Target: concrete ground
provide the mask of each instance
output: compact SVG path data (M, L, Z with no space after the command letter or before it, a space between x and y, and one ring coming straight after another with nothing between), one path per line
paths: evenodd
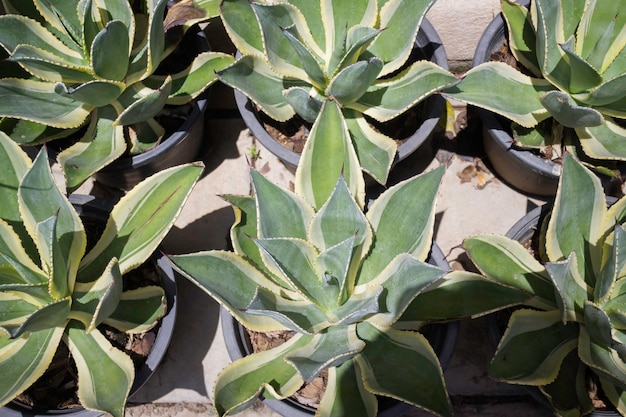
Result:
M432 141L432 152L423 151L405 161L394 172L411 175L445 163L448 167L440 189L437 207L436 241L453 267L466 265L460 245L465 237L478 233L503 234L528 210L544 202L518 193L493 175L481 161L480 128L478 119L470 117L466 128L452 139L438 131ZM207 133L211 146L204 159L207 173L197 186L173 229L163 244L168 253L186 253L194 251L226 248L228 230L234 218L230 207L220 198L220 194L249 194L247 157L255 147L260 151L260 158L255 163L256 167L273 181L289 188L294 175L256 141L238 116L230 90L218 85L213 108L208 114ZM177 326L166 357L154 375L132 399L127 412L127 416L212 416L211 393L216 376L229 361L220 329L218 305L209 297L184 279L180 279ZM486 366L494 348L487 338L485 319L461 322L461 332L452 362L444 375L457 417L482 416L550 416L550 412L538 405L524 389L492 381L486 374ZM438 0L428 16L442 39L453 71L461 72L470 67L474 50L482 31L499 11L499 0ZM230 47L217 25L206 28L215 50L226 50ZM259 402L255 407L239 414L244 417L279 416ZM412 409L405 417L423 417L431 414ZM457 107L459 126L464 127L463 108Z

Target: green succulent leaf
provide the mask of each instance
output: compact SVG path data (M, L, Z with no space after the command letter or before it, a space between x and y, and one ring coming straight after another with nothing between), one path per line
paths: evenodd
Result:
M568 94L561 91L551 91L540 96L541 102L553 118L566 127L577 128L594 127L601 125L603 120L602 114L596 110L591 108L577 105Z
M161 171L144 180L127 193L113 208L101 237L96 244L81 261L78 276L79 282L88 282L101 275L111 258L119 258L119 267L122 274L142 264L156 249L173 224L203 170L202 165L186 164Z
M604 303L612 296L612 292L617 281L622 277L626 276L626 254L624 251L624 242L626 242L626 231L621 225L616 224L613 230L613 240L612 245L605 245L603 253L603 267L599 274L594 288L593 301L597 303Z
M361 368L362 375L366 389L374 394L390 396L442 416L450 416L452 412L452 406L448 397L443 378L443 372L435 353L424 336L416 332L409 332L390 329L382 330L366 322L358 324L357 330L359 337L366 341L366 346L363 350L355 359ZM403 372L396 372L401 368Z
M614 78L608 79L585 95L582 94L574 95L575 98L584 104L595 107L603 113L610 114L612 110L619 112L620 108L619 104L626 94L626 73L622 73ZM617 106L613 106L614 102L618 104Z
M60 96L66 97L81 103L83 103L91 108L98 107L102 107L114 103L120 96L123 92L125 87L123 83L100 80L93 80L84 83L76 87L68 87L65 83L59 82L54 84L54 92Z
M50 278L50 292L52 296L60 298L65 297L72 292L79 261L84 253L86 246L86 236L81 220L69 201L58 187L53 178L46 152L42 151L38 154L31 168L23 178L18 191L18 198L20 210L26 228L31 236L43 235L44 239L34 239L43 262L42 266ZM48 204L40 204L44 200ZM45 238L51 239L46 242Z
M563 169L555 202L548 226L545 245L548 258L553 261L564 260L573 252L577 258L578 274L582 276L589 285L594 286L596 274L600 267L601 253L602 249L598 243L606 231L611 228L614 224L607 224L605 197L599 179L570 155L564 157ZM579 195L586 195L584 199L579 198Z
M482 235L468 238L464 241L464 246L472 260L483 274L494 281L520 290L537 298L537 302L543 305L554 308L556 304L553 286L549 276L545 269L522 244L509 238L497 236Z
M285 356L285 360L297 369L305 382L309 382L324 369L337 367L364 349L365 343L357 337L356 326L338 326L329 328L326 332L316 334L308 344L298 349L293 350Z
M346 59L351 52L348 42L348 34L351 28L358 26L374 26L376 23L377 13L375 1L367 0L360 0L347 3L332 2L326 0L321 3L322 20L324 25L325 45L327 62L326 65L326 72L333 75L338 71L345 67L341 65L346 63Z
M576 129L577 134L584 151L588 155L592 158L626 160L626 145L624 139L626 136L626 129L609 117L605 117L601 125L593 127L587 127Z
M222 197L233 206L234 215L235 219L230 230L230 238L235 253L244 257L259 269L263 271L264 266L260 256L259 248L250 237L257 237L257 231L256 202L254 197L247 196L226 195Z
M354 237L354 247L363 246L361 256L368 252L372 239L372 233L366 217L356 202L343 178L339 178L337 184L329 198L317 212L310 225L310 240L321 251L327 250L343 242L347 237Z
M214 401L219 416L233 415L252 405L263 389L269 391L273 397L281 399L290 396L300 388L304 381L295 368L284 359L288 354L307 345L313 337L302 335L296 335L280 346L273 349L252 354L244 357L230 364L218 375L214 389Z
M614 59L623 49L626 44L626 38L622 29L626 20L626 15L618 3L603 5L595 1L587 3L576 34L577 40L577 45L576 52L581 56L586 58L590 64L597 68L600 72L604 72Z
M581 326L578 342L578 350L581 361L591 368L595 373L608 380L610 383L615 385L622 390L626 389L624 382L626 379L626 366L624 362L623 357L613 346L608 346L595 340L590 333L586 326Z
M358 284L364 284L374 279L399 254L408 253L418 260L425 261L431 249L433 232L436 194L444 171L443 166L433 170L404 181L390 188L377 199L368 211L367 216L372 226L376 239L370 253L363 262L359 277Z
M326 389L317 411L320 417L349 417L355 415L367 417L374 417L377 415L378 405L377 397L366 389L362 380L360 368L356 361L349 360L337 367L328 368L328 376Z
M172 79L172 88L169 96L167 100L167 104L174 105L179 105L184 104L196 98L217 80L216 72L225 68L234 62L233 56L224 53L214 52L203 52L195 57L191 65L183 71L171 75Z
M267 61L274 70L284 76L299 79L307 79L307 73L303 70L299 54L293 46L291 40L283 32L282 28L287 28L295 26L294 30L302 37L303 42L310 45L312 42L305 38L309 32L305 19L299 10L290 4L286 3L269 4L251 3L253 9L261 28Z
M37 289L43 292L47 292L47 288L43 288L43 283L37 286L33 285L15 285L5 284L0 286L1 293L0 294L0 321L1 337L11 337L15 334L14 330L20 326L28 317L37 311L37 305L23 299L26 291ZM11 291L16 289L16 293Z
M326 95L335 99L343 106L348 105L358 100L364 94L377 78L383 66L383 61L376 57L363 61L359 61L341 70L330 82L326 90Z
M381 32L381 30L366 26L355 25L357 26L350 27L347 33L346 44L346 52L337 69L343 69L350 65L355 63L364 51Z
M0 370L3 377L0 381L0 405L5 405L30 386L45 372L51 362L63 335L63 327L57 327L28 334L17 339L11 339L0 334Z
M285 78L275 73L263 59L246 55L227 68L217 72L218 79L227 85L243 93L272 118L278 121L286 121L295 115L294 109L283 99L282 91L295 86L310 88L310 86L302 81Z
M265 239L286 237L306 240L309 224L314 214L313 208L299 195L286 190L272 183L255 170L250 171L252 186L257 206L257 213L258 227L256 236Z
M123 109L115 121L115 125L129 125L140 122L155 116L163 109L172 90L172 77L168 76L157 90L145 89L141 92L138 98L133 94L132 98L134 101ZM119 101L123 102L128 98L125 94L120 97ZM126 94L131 90L126 90Z
M311 82L311 84L322 90L324 85L327 83L326 75L320 65L319 59L315 55L303 42L295 26L291 26L286 28L282 29L283 33L292 45L300 60L300 64Z
M42 331L57 327L63 328L69 317L71 305L71 297L55 300L46 305L40 307L17 326L5 325L2 327L9 332L11 338L16 338L26 334Z
M463 271L452 271L420 292L404 312L394 327L399 328L417 328L424 322L478 317L487 314L506 308L519 305L529 299L529 294L495 280L490 279L474 273Z
M343 175L350 191L362 208L364 204L365 187L358 160L339 104L333 100L326 100L323 105L319 116L313 126L300 159L299 168L296 172L295 188L297 193L301 195L313 206L319 209L330 196L337 183L339 177Z
M600 378L601 385L603 390L606 394L609 399L619 413L625 413L624 400L626 396L626 390L620 388L614 384L611 383L604 378Z
M509 48L515 57L523 66L531 71L537 77L541 76L541 72L537 60L537 56L535 52L536 37L531 15L527 7L512 1L505 0L500 2L503 16L507 25L509 37Z
M573 35L567 42L561 45L561 48L567 57L570 68L570 75L569 92L575 94L589 91L601 85L603 78L601 74L591 65L579 56L578 56L574 50L574 46L575 40Z
M385 184L388 178L388 174L396 156L398 146L393 139L383 134L372 126L363 115L361 112L347 108L343 108L343 112L349 133L352 139L354 147L358 157L361 169L381 184Z
M445 88L450 87L458 82L454 75L430 61L423 60L413 63L410 67L393 78L381 80L372 84L356 103L348 103L348 107L353 108L381 122L389 121L403 113L416 104L435 93Z
M562 318L564 324L571 321L581 322L588 294L588 287L583 278L579 273L577 263L577 259L573 253L564 261L546 263L546 269L552 279L554 284L557 302Z
M66 62L71 65L80 66L87 64L82 56L79 47L71 48L71 46L76 44L72 42L65 43L54 36L38 22L28 17L19 14L0 15L0 44L10 53L14 51L17 46L26 44L45 51L49 51L58 57L57 62Z
M294 331L301 334L312 334L317 333L329 327L330 323L328 315L315 304L307 300L300 297L290 298L286 298L276 291L272 291L262 287L258 287L255 296L243 312L249 315L272 319L283 327Z
M72 83L93 81L93 74L88 66L71 65L64 61L49 50L43 50L31 45L18 45L8 59L9 61L18 63L32 74L36 75L39 79L52 82L58 82L63 81Z
M400 68L407 60L412 50L419 28L424 17L433 4L435 0L387 0L380 9L379 28L384 29L381 33L367 49L369 53L382 59L385 65L381 75L387 75Z
M21 217L18 206L18 200L16 191L22 178L26 173L31 164L31 160L21 149L18 144L11 140L5 133L0 131L0 164L3 168L0 173L0 202L0 218L15 226L22 223ZM26 242L27 235L24 229L16 227L15 232ZM3 253L11 253L6 251L6 247L2 246L0 250ZM0 233L0 239L4 239L5 233Z
M566 35L564 26L566 23L562 15L562 7L560 3L543 0L535 0L536 33L537 41L536 45L537 59L542 71L544 77L560 89L566 91L570 83L570 72L567 62L567 58L560 45L565 43L570 34Z
M365 286L380 285L384 290L380 298L379 312L366 320L370 323L382 328L392 326L400 317L415 298L429 286L441 278L446 273L439 268L417 260L408 254L400 254L374 279ZM354 292L361 290L357 285Z
M322 285L325 291L322 305L329 309L341 304L346 300L349 295L348 290L353 289L356 265L352 262L355 256L355 239L353 236L340 243L319 254L317 259L316 266L318 273L322 278Z
M559 373L556 379L551 383L545 386L540 387L541 392L546 396L560 415L567 415L578 416L585 415L592 412L595 408L589 395L588 386L588 375L589 369L581 362L576 350L572 350L564 359Z
M283 91L283 95L286 102L293 108L295 112L307 122L312 123L316 120L320 113L323 104L322 97L317 94L314 89L310 89L301 87L292 87Z
M223 22L229 37L238 50L242 52L242 54L260 57L264 55L264 50L262 34L253 9L249 2L245 2L237 0L225 0L220 3L220 16ZM250 24L254 22L257 24Z
M81 139L59 153L57 158L66 180L66 188L71 191L76 190L87 178L125 153L127 147L122 126L113 125L117 115L111 106L94 109L90 119L90 123Z
M125 23L119 20L112 20L107 23L105 28L96 35L91 46L91 64L95 75L108 80L123 81L127 73L131 45L132 39L129 39L129 29Z
M155 326L160 318L166 313L167 307L163 288L156 286L149 286L123 292L120 297L117 307L109 316L105 318L104 323L117 329L120 331L133 334L146 332Z
M613 341L611 321L609 317L600 306L594 304L588 301L585 301L584 306L584 324L587 331L588 331L591 338L594 342L602 346L611 346Z
M249 306L256 295L257 288L267 288L276 293L281 293L281 287L272 281L241 257L230 252L220 251L212 251L186 255L176 255L169 258L175 270L206 292L217 301L226 307L228 311L240 321L253 330L262 331L284 329L283 325L279 324L274 320L262 320L257 316L246 314L242 310ZM223 280L224 276L228 276L229 280ZM236 287L237 291L233 291Z
M118 259L112 258L101 276L97 279L88 283L77 283L74 291L72 295L72 317L81 321L85 327L86 332L91 332L115 311L119 303L122 292L123 281L119 266Z
M76 363L80 383L78 389L79 402L86 408L108 413L115 417L123 417L126 402L135 376L134 365L130 357L123 352L112 346L108 340L97 330L88 333L78 325L70 324L66 330L64 338Z
M4 97L0 104L0 116L5 117L23 119L59 128L75 128L81 125L88 116L91 108L85 104L68 97L64 97L54 92L54 84L33 80L9 78L0 80L0 97Z
M554 90L552 84L540 78L531 78L517 71L509 65L499 62L488 62L480 65L468 71L459 83L442 91L446 96L458 99L470 104L495 112L525 127L531 127L550 116L541 101L541 94ZM493 90L500 93L491 95L483 86L490 85ZM519 97L525 97L525 100L518 100Z
M491 362L489 369L490 374L497 379L513 383L537 386L549 384L556 379L564 359L577 345L579 330L579 325L575 323L562 324L562 314L558 310L540 311L522 309L513 312L506 331ZM527 349L531 344L534 349ZM508 361L507 358L516 358Z
M318 276L315 264L318 254L317 249L307 241L289 238L273 238L271 239L255 239L256 243L259 247L265 263L273 274L279 277L290 286L292 290L297 292L304 298L313 304L318 304L321 308L325 295L325 290L320 276Z

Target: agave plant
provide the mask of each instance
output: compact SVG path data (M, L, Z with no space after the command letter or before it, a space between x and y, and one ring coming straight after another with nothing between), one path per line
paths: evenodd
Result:
M562 416L581 416L593 410L590 394L595 384L621 415L626 414L626 331L624 289L625 280L624 245L626 231L623 226L626 219L626 198L621 198L608 209L600 182L588 169L570 155L566 155L555 202L547 221L537 227L539 246L534 256L521 243L506 237L490 236L477 236L467 239L464 244L471 258L481 271L490 278L528 293L530 297L525 303L526 307L514 311L490 366L490 372L494 377L512 383L538 386Z
M108 325L120 331L132 334L143 333L156 325L166 308L163 289L158 286L147 286L136 289L123 290L124 275L144 263L156 249L176 218L203 168L195 165L178 166L158 173L138 185L116 204L101 235L93 247L87 253L85 229L78 214L53 179L44 146L33 163L14 141L0 131L0 160L3 168L0 174L0 194L3 202L0 211L0 407L6 404L32 385L48 368L59 345L65 343L72 355L78 372L78 397L82 406L118 417L123 417L126 400L134 380L134 364L129 356L112 345L99 329L99 325Z
M74 2L53 2L41 0L2 0L8 14L0 17L0 44L9 54L9 62L21 65L21 76L6 76L3 70L0 82L0 94L5 98L0 105L1 129L18 143L32 145L74 135L75 143L60 153L58 159L67 180L68 189L73 190L92 174L127 152L138 153L155 146L166 132L155 118L166 105L180 105L191 101L215 81L214 71L232 62L232 57L218 52L200 52L188 67L170 75L158 67L176 48L184 33L194 24L217 15L217 0L187 0L170 7L165 21L167 0L82 0Z
M524 146L537 147L562 144L574 153L579 145L585 156L599 160L626 160L626 130L623 123L626 118L626 38L622 29L626 23L626 1L620 0L607 4L603 2L579 0L570 1L532 0L529 8L508 0L501 0L502 12L508 28L508 45L515 58L527 71L523 72L501 62L486 62L468 71L461 82L446 92L447 95L502 115L514 122L514 139ZM539 123L550 118L553 122L551 126Z
M492 282L476 274L462 273L444 277L445 271L426 262L432 242L436 195L443 172L442 167L393 186L380 196L364 215L341 176L325 204L318 211L303 197L274 185L255 171L251 171L253 196L225 196L235 208L236 220L230 232L234 251L210 251L170 257L175 269L218 301L243 325L253 331L291 330L295 335L281 346L246 356L230 364L218 377L214 390L214 403L220 416L234 414L252 405L257 397L284 399L292 395L306 382L310 381L324 369L328 369L328 384L315 416L377 416L377 395L388 396L442 415L450 415L451 409L437 356L424 336L417 331L427 322L473 315L526 300L527 294ZM464 303L459 295L480 287L493 296Z
M367 117L383 122L394 119L425 98L456 81L453 75L431 62L423 60L407 64L421 23L434 0L293 1L272 1L224 0L220 6L220 14L229 36L242 55L234 64L218 73L219 79L249 97L263 112L276 121L286 121L297 114L310 123L317 121L334 133L331 141L317 131L311 131L299 163L308 166L319 180L316 186L322 195L319 201L324 202L334 187L339 173L343 171L352 190L355 186L362 169L379 182L385 183L397 149L396 143L368 124ZM297 184L306 181L296 176Z

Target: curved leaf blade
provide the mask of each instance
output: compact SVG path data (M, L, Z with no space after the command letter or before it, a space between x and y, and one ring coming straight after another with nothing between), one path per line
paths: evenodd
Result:
M0 371L3 376L0 380L0 405L4 406L16 396L34 383L45 371L51 362L63 335L63 327L59 327L31 333L18 339L10 339L0 334Z
M109 413L114 417L123 417L126 403L135 375L133 360L124 353L111 345L109 341L97 330L88 333L80 327L70 324L67 329L64 338L76 363L79 381L78 394L81 405L88 409Z
M203 170L203 165L187 164L163 170L142 181L124 196L115 206L110 214L102 235L92 250L82 259L78 273L79 282L88 282L99 276L113 257L119 259L120 270L123 274L143 263L156 249L175 221L190 193Z

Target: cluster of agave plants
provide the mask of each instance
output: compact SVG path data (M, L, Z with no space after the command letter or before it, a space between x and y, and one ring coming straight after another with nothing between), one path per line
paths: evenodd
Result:
M99 237L89 246L84 223L67 195L116 157L154 146L164 133L156 118L164 107L190 102L217 80L247 95L261 111L279 122L298 116L313 125L296 171L294 191L281 188L250 167L251 195L224 195L236 212L230 235L233 251L214 250L167 257L173 268L216 300L242 325L253 332L288 331L294 334L283 345L233 361L217 378L212 397L219 416L235 414L252 405L260 397L284 400L326 370L327 384L315 416L375 416L380 412L377 397L388 397L446 417L453 413L437 354L421 331L428 324L478 317L499 311L513 311L488 371L497 380L538 387L561 416L584 416L595 409L589 392L595 390L621 415L626 415L626 253L626 199L608 200L593 169L608 160L625 160L626 74L626 2L533 0L527 7L502 0L510 51L524 70L493 62L480 65L459 78L431 61L409 59L420 25L435 0L257 0L186 0L174 6L163 0L81 0L75 1L1 0L7 14L0 16L0 45L6 60L0 64L0 295L0 405L6 405L35 382L49 366L59 345L66 344L77 367L79 403L87 409L122 417L135 374L133 361L103 336L102 325L127 333L142 333L156 326L166 309L163 289L155 285L125 290L123 276L148 261L174 223L204 168L198 163L169 168L147 178L117 201ZM451 271L429 262L434 236L436 201L444 166L390 185L370 204L364 174L385 185L398 150L395 141L372 127L370 121L390 121L437 92L508 117L517 141L526 146L562 145L565 151L557 195L536 225L533 251L509 236L468 236L463 245L478 272ZM213 18L219 18L240 54L237 58L218 52L201 52L187 68L168 75L158 69L189 29ZM66 187L57 183L50 168L48 142L73 140L57 154ZM35 145L40 148L32 159L21 147Z

